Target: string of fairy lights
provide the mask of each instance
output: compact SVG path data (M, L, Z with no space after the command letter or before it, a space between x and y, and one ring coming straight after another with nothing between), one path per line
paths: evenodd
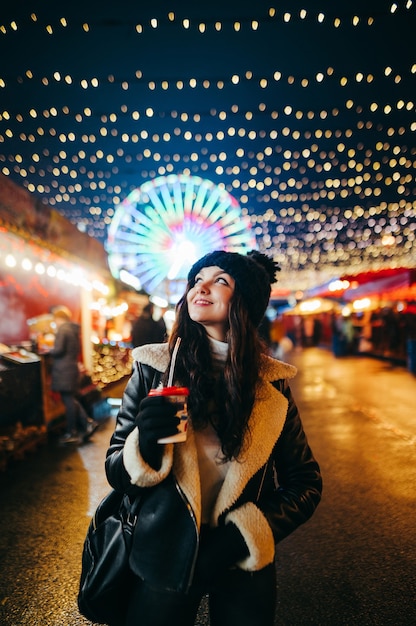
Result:
M31 70L27 70L22 77L8 77L7 74L0 78L0 88L6 88L12 81L22 86L26 82L36 83L45 87L51 84L59 84L65 87L77 83L84 89L96 89L105 83L122 87L126 91L136 85L142 86L152 91L159 89L165 91L172 88L182 91L187 88L222 89L243 84L255 83L262 89L267 89L271 84L280 82L307 88L313 83L321 84L327 81L337 83L342 87L347 87L350 83L363 84L372 84L381 76L389 79L392 84L399 84L403 78L401 74L396 72L393 67L387 66L380 72L364 72L360 71L338 74L333 67L328 67L313 74L294 75L277 68L273 73L258 75L247 69L243 74L234 73L229 76L219 76L213 79L204 77L190 77L185 80L175 77L168 80L161 78L146 81L141 70L136 70L135 75L131 77L108 75L101 75L90 78L82 77L75 78L71 75L62 76L61 72L56 71L50 76L37 77ZM405 69L405 75L412 75L416 72L414 63ZM55 116L59 113L53 107L50 111L43 111L44 117ZM153 117L153 111L151 106L142 113L146 117ZM35 118L39 115L36 110L32 109L28 112L31 117ZM92 112L86 108L84 112L86 116L91 117ZM138 120L140 114L136 110L134 114ZM3 114L9 120L9 115L6 110ZM112 113L109 117L116 119L116 114ZM63 111L68 113L70 109L64 107ZM377 104L373 102L372 107L378 108ZM177 116L177 112L173 112L171 116ZM286 107L290 112L292 107ZM209 113L205 112L202 116Z
M413 0L407 0L403 2L395 2L387 3L385 8L380 6L372 15L366 14L366 7L362 6L362 15L344 9L338 16L334 11L339 11L341 7L334 5L329 12L310 10L302 8L295 12L286 10L279 10L275 7L270 7L260 16L247 16L243 19L237 19L224 17L220 19L206 18L201 20L178 16L178 12L170 11L161 17L150 17L145 23L139 22L134 22L118 16L108 22L104 20L96 19L91 23L76 20L76 26L85 32L89 32L92 26L113 26L120 25L134 28L135 32L139 34L143 33L146 29L155 29L165 24L178 24L184 29L197 28L199 32L204 33L209 26L219 32L226 26L230 27L237 33L242 31L243 26L254 31L259 30L263 24L275 20L284 23L288 23L294 20L307 21L314 21L319 24L323 24L329 20L336 29L347 23L355 27L362 25L372 26L380 16L388 14L394 15L401 11L410 10L413 6ZM20 21L24 23L30 22L38 25L51 35L55 33L59 28L68 28L70 20L62 16L54 23L50 21L40 22L36 13L32 12ZM15 32L19 29L19 22L13 19L8 23L0 24L0 33Z
M320 68L277 60L243 66L235 59L208 69L183 65L172 70L146 65L146 56L122 65L115 71L106 71L105 62L92 71L90 65L76 64L70 73L64 63L37 65L36 54L16 73L6 66L0 73L0 170L69 218L79 229L104 242L118 206L132 191L146 181L175 174L209 179L237 198L244 219L248 218L259 248L275 257L283 267L278 283L304 288L347 272L386 267L415 266L416 201L415 197L416 133L415 96L416 58L389 58L388 50L380 61L375 54L357 66L331 59L331 53ZM0 23L0 46L17 46L22 35L59 42L65 32L88 39L99 32L114 33L157 45L162 35L190 33L204 44L212 34L240 40L272 37L293 25L333 34L341 31L375 33L380 25L397 28L398 20L414 20L414 3L409 0L401 2L379 2L371 15L364 5L359 12L340 2L326 11L303 9L287 11L282 7L252 8L252 15L217 15L199 5L195 9L160 12L148 8L140 20L131 16L82 20L82 10L77 18L48 16L33 12Z

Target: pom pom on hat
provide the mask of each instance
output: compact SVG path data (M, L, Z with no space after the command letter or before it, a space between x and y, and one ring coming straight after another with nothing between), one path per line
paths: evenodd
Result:
M218 250L207 254L193 265L188 275L188 281L193 282L197 274L203 267L218 266L233 277L241 293L250 318L255 326L259 325L265 313L270 298L271 286L277 279L276 275L280 268L276 262L265 254L253 250L244 255L237 253Z

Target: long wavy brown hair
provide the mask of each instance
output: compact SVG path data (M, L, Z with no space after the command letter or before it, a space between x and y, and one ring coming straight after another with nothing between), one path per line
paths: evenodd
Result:
M244 439L249 430L248 422L254 402L256 384L258 380L261 354L265 351L265 345L249 317L237 285L230 303L226 340L229 346L229 350L223 373L219 382L214 379L209 340L204 327L190 318L187 303L187 294L194 284L188 283L185 293L178 303L176 310L176 319L169 340L170 353L172 354L177 338L181 336L181 344L176 358L175 371L175 379L190 389L190 395L188 405L194 429L203 428L209 422L208 403L215 397L219 414L218 418L213 425L219 437L224 460L235 458L242 452ZM164 383L168 382L166 372Z

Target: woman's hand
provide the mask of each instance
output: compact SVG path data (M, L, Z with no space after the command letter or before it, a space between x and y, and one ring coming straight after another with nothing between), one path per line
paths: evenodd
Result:
M141 454L144 460L155 469L159 469L163 453L164 448L163 444L157 443L159 439L176 434L178 430L179 419L176 415L176 408L174 403L169 402L166 398L159 396L147 397L141 401L135 423L138 427L139 433L139 446Z
M231 567L248 555L249 551L242 535L236 526L232 523L229 523L224 526L208 529L201 534L200 547L195 568L194 582L202 587L207 588L222 572Z

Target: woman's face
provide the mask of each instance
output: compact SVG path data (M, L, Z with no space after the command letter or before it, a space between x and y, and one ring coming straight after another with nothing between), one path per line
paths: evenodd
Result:
M231 300L234 292L235 282L233 278L227 273L217 266L203 267L195 278L195 284L189 291L187 295L187 302L189 315L192 320L201 324L211 338L221 341L225 341L226 334L228 327L228 316Z

